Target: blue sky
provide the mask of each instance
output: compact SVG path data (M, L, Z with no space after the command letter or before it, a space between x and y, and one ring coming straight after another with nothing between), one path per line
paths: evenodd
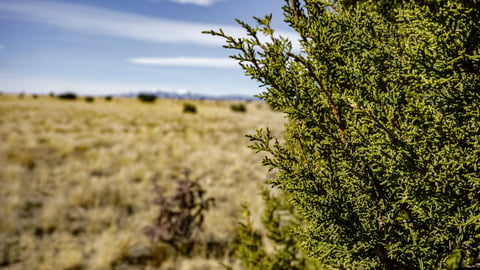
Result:
M175 92L190 92L214 95L233 94L253 95L261 91L257 83L246 76L236 62L228 58L232 51L222 48L223 39L199 33L204 30L223 28L225 32L238 36L244 33L234 21L235 17L248 22L253 22L252 17L273 13L275 26L279 34L286 36L293 35L282 21L282 0L71 0L0 0L0 92L43 93L73 91L80 94L95 94L100 95L140 91L149 91L157 89Z

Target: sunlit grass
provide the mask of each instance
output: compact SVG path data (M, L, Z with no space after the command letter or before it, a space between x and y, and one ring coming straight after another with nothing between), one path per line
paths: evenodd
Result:
M142 231L155 215L155 209L151 202L154 196L153 181L168 189L172 186L177 175L185 168L191 169L194 178L203 175L201 183L217 203L207 214L203 233L197 237L204 243L227 245L233 241L235 226L241 203L247 201L259 213L261 206L258 188L268 176L267 170L261 166L261 157L246 147L248 140L244 135L252 133L258 128L268 126L278 135L282 134L284 119L281 114L273 112L262 102L246 103L247 113L232 112L230 102L206 101L188 101L197 107L197 114L182 114L183 100L158 100L152 104L145 104L133 99L115 99L109 102L99 98L90 104L81 99L74 101L64 101L44 96L34 99L26 95L21 99L16 96L2 95L0 101L0 182L0 264L5 269L140 269L141 262L149 264L148 269L222 269L218 262L226 259L225 254L211 259L205 244L191 259L175 258L172 254L151 245ZM140 262L142 256L151 259ZM151 261L154 256L156 264Z

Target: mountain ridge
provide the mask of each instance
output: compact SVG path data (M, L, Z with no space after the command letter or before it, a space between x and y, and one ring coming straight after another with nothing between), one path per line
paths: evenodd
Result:
M185 92L183 93L158 90L156 91L139 91L130 93L113 95L114 96L133 98L137 97L141 94L153 95L158 98L169 99L196 100L209 100L232 101L256 101L261 100L254 96L235 94L213 95L205 94L190 92Z

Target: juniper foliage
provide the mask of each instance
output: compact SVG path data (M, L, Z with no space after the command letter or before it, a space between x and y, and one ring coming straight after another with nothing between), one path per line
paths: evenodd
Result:
M275 195L265 188L261 193L265 203L265 207L262 218L262 223L267 233L264 235L255 229L250 219L250 211L247 205L243 205L243 219L238 225L236 231L238 235L236 241L234 248L234 257L240 260L245 268L251 270L274 270L278 269L287 270L296 270L319 269L315 261L307 257L300 245L299 240L293 232L292 228L301 224L302 220L295 212L292 204L286 199L286 195L282 193ZM266 241L270 247L271 248L267 248Z
M271 15L256 19L256 27L237 20L247 33L247 38L232 37L220 30L207 32L225 38L225 48L236 50L232 58L237 59L247 75L266 87L266 91L258 95L275 109L285 113L288 119L285 142L280 144L266 129L250 136L253 149L268 153L262 164L279 171L278 177L270 183L284 191L303 218L305 225L296 231L308 254L327 267L347 269L426 269L475 267L479 264L480 223L480 0L455 1L439 0L367 1L287 0L284 6L284 20L298 35L300 49L294 48L291 41L276 35L270 24Z

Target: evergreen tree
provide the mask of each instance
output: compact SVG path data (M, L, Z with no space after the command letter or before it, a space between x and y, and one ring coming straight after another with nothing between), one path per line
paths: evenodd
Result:
M265 202L264 214L262 218L262 223L266 230L266 235L262 235L260 232L256 231L250 219L250 212L246 204L243 210L244 218L237 227L237 240L234 249L234 257L238 258L248 270L296 270L319 269L320 265L316 263L313 259L307 257L305 253L299 244L299 240L294 233L292 227L301 225L302 219L295 213L293 205L287 200L284 193L280 193L276 195L271 194L269 190L263 189L262 196ZM265 242L269 242L270 250L265 246Z
M284 6L284 21L299 35L300 49L294 49L290 40L277 36L270 25L271 15L256 19L258 25L252 26L237 20L249 36L245 38L232 37L220 30L207 32L225 38L227 48L238 51L232 57L238 60L246 74L267 88L259 96L275 109L285 113L289 120L284 143L280 143L265 129L250 137L254 150L268 152L263 164L279 171L278 177L270 183L284 192L303 218L304 227L295 231L308 254L327 267L345 269L427 269L473 267L479 264L480 222L480 0L452 1L442 0L364 1L287 0Z

